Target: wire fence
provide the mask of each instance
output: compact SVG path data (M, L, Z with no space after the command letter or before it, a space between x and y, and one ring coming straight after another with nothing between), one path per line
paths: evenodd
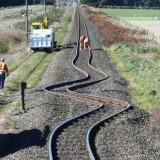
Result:
M120 24L135 31L135 33L139 33L138 34L146 36L150 39L155 42L160 43L160 34L156 34L156 33L153 32L155 31L150 31L150 30L146 28L140 27L131 23L128 21L115 16L113 16L109 15L112 17ZM160 27L159 25L159 29L160 30ZM159 33L160 33L160 31L159 31ZM133 22L134 24L134 21Z

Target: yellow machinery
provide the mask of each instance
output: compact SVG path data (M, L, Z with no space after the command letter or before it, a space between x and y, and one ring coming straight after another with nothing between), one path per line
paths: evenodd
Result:
M31 32L33 32L33 30L44 29L48 29L49 25L48 24L48 17L45 16L43 22L33 22L31 26Z
M49 29L48 18L46 17L45 16L43 22L33 22L31 26L30 43L30 47L33 51L44 50L47 52L52 52L53 49L56 48L56 44L57 42L55 40L55 35L53 31L51 30L53 29Z

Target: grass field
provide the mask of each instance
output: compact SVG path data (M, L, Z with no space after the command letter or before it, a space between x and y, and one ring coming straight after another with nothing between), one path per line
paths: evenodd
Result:
M141 20L145 21L145 20L147 21L152 20L154 21L153 17L160 17L160 11L155 9L156 10L152 9L98 9L104 12L114 16L119 17L126 20Z
M160 52L158 48L152 48L139 45L119 44L120 45L115 45L110 48L110 57L112 60L112 62L116 64L118 72L126 79L130 82L129 88L129 92L132 97L132 101L135 105L140 107L150 112L155 108L158 108L160 103L160 72L160 62L159 64L160 56Z

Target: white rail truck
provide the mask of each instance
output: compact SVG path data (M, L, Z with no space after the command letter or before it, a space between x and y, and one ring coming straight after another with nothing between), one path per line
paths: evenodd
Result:
M54 32L50 29L34 29L30 36L30 47L33 51L44 50L47 52L52 52L53 49L56 48L56 44L57 42L55 40L55 36Z

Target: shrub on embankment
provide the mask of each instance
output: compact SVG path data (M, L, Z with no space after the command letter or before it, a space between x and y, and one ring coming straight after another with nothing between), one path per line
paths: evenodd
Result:
M9 46L7 41L5 40L0 40L0 53L5 53L9 50Z

